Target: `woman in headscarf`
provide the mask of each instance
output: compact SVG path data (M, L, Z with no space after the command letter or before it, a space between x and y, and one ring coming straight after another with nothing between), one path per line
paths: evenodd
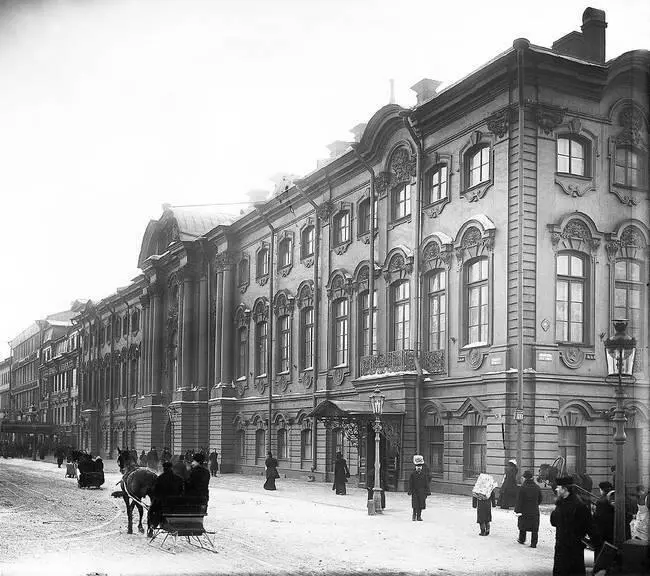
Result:
M265 461L266 476L266 480L264 484L264 489L269 490L276 490L275 482L276 478L280 477L277 469L278 465L278 461L273 456L271 451L268 451L266 460Z

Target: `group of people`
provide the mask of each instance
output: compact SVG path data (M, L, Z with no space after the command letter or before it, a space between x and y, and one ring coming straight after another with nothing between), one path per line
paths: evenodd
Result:
M209 499L209 485L211 474L206 465L204 453L198 452L191 455L190 470L186 479L174 472L171 460L165 460L162 464L163 471L158 476L152 488L151 498L152 502L149 512L149 526L158 526L163 520L163 511L168 510L181 503L185 506L190 505L196 505L202 512L206 512Z

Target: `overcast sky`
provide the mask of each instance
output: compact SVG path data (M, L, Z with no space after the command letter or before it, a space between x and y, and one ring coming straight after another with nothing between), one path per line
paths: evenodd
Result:
M0 241L4 253L0 297L0 359L10 353L6 343L38 318L66 309L74 298L101 299L135 278L142 236L149 220L160 218L163 203L184 204L243 201L249 189L273 189L269 177L281 171L302 175L314 169L317 159L329 156L325 146L335 140L352 140L349 129L368 120L389 98L389 79L394 77L397 102L406 107L416 103L410 87L425 76L450 84L510 47L517 36L546 47L565 33L580 29L582 11L589 5L607 10L607 58L629 50L650 47L650 4L647 0L514 2L505 0L452 2L425 0L74 0L0 0L0 187L2 214Z

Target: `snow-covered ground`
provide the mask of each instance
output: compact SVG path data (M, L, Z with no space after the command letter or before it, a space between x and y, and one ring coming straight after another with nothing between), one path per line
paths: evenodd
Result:
M173 554L168 539L164 549L148 545L146 536L126 533L126 514L123 501L110 496L120 478L115 462L106 462L106 482L101 490L81 490L54 463L15 459L0 459L0 575L53 574L78 575L175 574L362 574L533 574L544 575L552 572L554 531L549 522L550 507L543 507L538 549L517 544L516 516L512 510L493 509L491 535L480 537L470 497L434 494L428 499L422 522L411 522L410 497L404 493L387 493L387 508L382 516L367 516L366 491L352 486L346 496L337 496L328 484L280 478L277 492L264 491L262 476L221 475L211 480L209 514L204 524L213 534L218 553L200 550L179 540ZM593 561L591 552L586 552L588 566Z

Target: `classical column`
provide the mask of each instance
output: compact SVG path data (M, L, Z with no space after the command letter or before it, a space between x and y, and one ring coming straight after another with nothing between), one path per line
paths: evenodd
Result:
M208 281L207 274L202 274L200 279L199 288L199 330L198 334L199 338L198 353L198 386L201 388L208 388L209 347L209 334L208 325L210 312L208 298Z
M232 255L227 251L217 255L217 265L219 269L223 271L223 298L221 332L221 383L229 383L233 380L232 373L232 367L233 345L232 336L233 320L232 315L233 289L232 272L233 260Z
M151 284L152 306L152 314L153 318L152 327L153 332L151 340L152 344L151 358L152 358L151 366L152 388L153 393L161 393L161 354L162 332L162 322L161 318L162 310L162 287L158 284Z
M183 273L182 308L181 359L182 365L181 388L189 389L195 384L193 381L192 360L193 340L192 335L193 313L193 298L194 294L193 287L193 283L194 279L192 271L184 268Z
M214 383L215 385L221 382L221 346L223 333L222 330L223 304L223 272L215 267L216 271L215 278L215 301L216 305L215 322L214 360Z

